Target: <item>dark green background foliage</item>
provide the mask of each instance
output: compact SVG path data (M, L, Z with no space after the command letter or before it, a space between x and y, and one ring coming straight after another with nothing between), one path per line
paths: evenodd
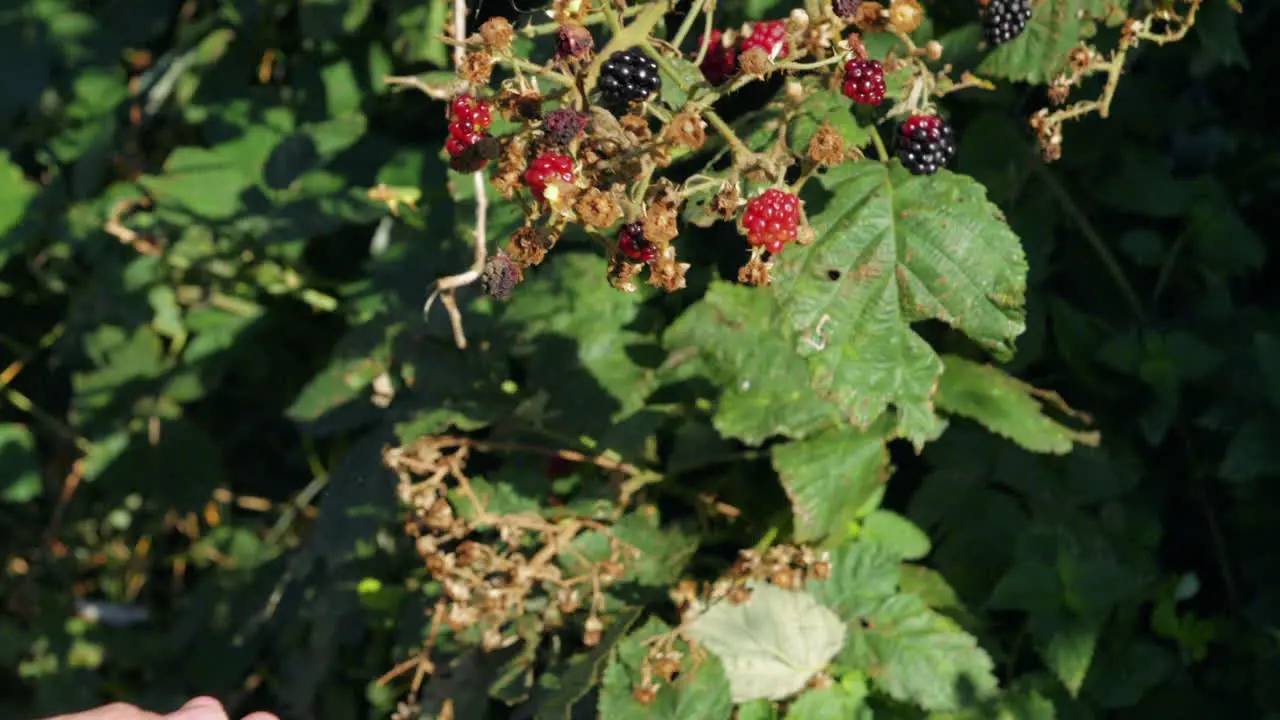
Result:
M838 658L845 668L877 667L869 705L861 678L803 697L806 711L850 717L917 717L963 704L952 679L1001 685L991 704L962 709L975 717L1276 717L1280 653L1280 254L1275 247L1280 147L1272 120L1278 13L1261 1L1239 15L1211 0L1186 42L1135 52L1109 119L1068 124L1064 160L1043 166L1024 119L1045 103L1043 89L1002 80L997 92L964 91L944 101L961 140L957 171L979 181L1020 239L1027 255L1026 327L1005 370L1091 414L1102 445L1066 450L1085 436L1026 420L1039 414L1018 383L981 367L1015 323L998 297L954 330L922 317L893 317L899 360L945 361L947 381L933 400L949 428L919 454L893 431L919 443L936 435L927 369L882 392L862 369L881 357L886 335L831 337L836 354L808 358L821 399L805 379L805 361L776 342L805 324L779 314L765 292L727 286L746 254L731 226L686 227L678 244L693 268L686 292L621 294L607 287L601 255L584 237L569 236L504 305L462 291L470 350L456 351L443 312L424 322L420 310L431 281L470 262L471 184L443 164L444 104L384 86L387 73L449 73L442 0L10 0L0 11L0 401L0 716L28 718L123 698L162 710L197 692L299 718L387 717L406 685L372 681L422 643L433 588L395 521L394 479L381 465L382 447L451 428L495 439L618 455L664 476L644 494L662 513L661 531L634 517L626 529L659 560L637 570L650 611L671 620L664 592L676 576L660 559L693 556L683 575L709 579L774 527L782 538L822 541L858 522L863 536L835 557L854 574L822 591L831 604L878 619ZM599 706L626 715L639 638L662 625L631 614L596 654L540 654L538 685L496 679L505 657L480 656L443 643L442 674L428 684L422 708L453 695L462 718L593 715L597 696L587 691L613 647ZM552 484L536 458L487 457L486 487L527 508L600 496L601 472L581 468ZM938 0L918 38L939 37L962 67L980 63L972 3ZM658 699L667 717L715 717L729 706L717 665L696 678L713 689ZM144 607L151 619L124 628L76 617L81 597ZM421 210L393 219L364 193L375 184L422 188ZM155 205L127 216L137 248L102 231L113 206L147 192ZM1043 82L1045 70L1008 50L981 65L991 76ZM810 216L872 171L835 170L808 199ZM752 0L721 8L726 21L785 16L787 2ZM491 240L498 243L520 219L501 201L490 210ZM533 7L489 1L480 14L546 21ZM734 523L705 514L702 492L743 510ZM958 176L938 179L956 203L971 202L978 188ZM784 254L779 287L815 292ZM770 95L762 90L723 107L737 118ZM387 373L394 399L373 404L374 379ZM1044 0L1064 13L1099 3ZM982 277L1009 269L985 255ZM873 424L863 433L841 424L850 416ZM882 498L875 484L893 466ZM1000 232L989 247L1014 247ZM742 716L769 717L757 703Z

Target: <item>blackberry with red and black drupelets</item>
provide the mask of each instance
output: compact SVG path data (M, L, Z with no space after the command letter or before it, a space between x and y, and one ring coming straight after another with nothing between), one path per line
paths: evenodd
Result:
M993 46L998 46L1014 39L1024 31L1032 15L1030 0L991 0L981 11L983 32L987 41Z
M657 63L639 48L633 48L612 54L601 66L598 87L605 102L614 105L645 99L661 89L661 80Z
M935 115L913 115L899 126L897 136L897 156L911 173L917 175L932 175L947 164L955 157L956 148L953 130L942 117Z
M709 34L706 53L700 67L703 76L713 85L721 85L732 77L737 71L737 48L732 44L727 44L724 33L718 29L713 29Z
M446 142L446 150L451 159L451 164L456 170L469 172L481 169L491 160L498 156L498 143L485 131L492 123L492 114L488 105L471 94L464 94L454 99L450 106L449 138Z
M842 92L856 103L868 105L878 105L883 101L886 89L883 66L879 61L872 59L854 59L846 62Z
M652 263L658 256L658 247L644 237L643 222L632 222L622 226L618 233L618 249L625 256L634 261L646 263Z

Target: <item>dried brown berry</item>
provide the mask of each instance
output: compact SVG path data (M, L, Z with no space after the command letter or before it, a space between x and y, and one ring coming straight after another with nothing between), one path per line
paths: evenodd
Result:
M547 113L542 126L545 136L558 144L567 146L582 133L589 123L589 117L571 108L560 108Z
M830 167L840 164L845 159L846 145L845 140L835 128L829 123L823 123L812 137L808 147L808 156L814 162L825 167Z
M629 114L619 118L619 123L623 130L633 136L636 141L642 141L652 137L652 132L647 119L642 116Z
M760 78L767 76L775 67L767 52L762 48L757 47L751 49L739 56L739 69L745 74Z
M492 56L482 50L465 54L458 68L458 73L461 78L476 86L487 85L491 76L494 60Z
M656 700L659 688L656 684L650 683L646 683L634 689L632 695L636 702L642 705L647 706L653 704Z
M559 26L557 37L557 56L563 59L582 59L588 56L594 48L594 40L590 32L584 26L570 23Z
M669 292L674 292L687 287L686 274L691 265L687 263L680 263L676 261L675 248L668 246L650 265L650 272L649 285Z
M889 11L888 23L891 28L905 34L913 33L920 25L924 16L923 10L917 0L892 0Z
M738 213L738 209L742 202L740 189L737 184L725 182L711 202L711 210L725 220L734 220Z
M602 637L602 633L604 626L602 621L597 616L593 615L588 617L584 624L583 644L588 647L593 647L599 643Z
M857 16L861 0L833 0L832 4L835 14L839 17L846 20L852 20Z
M653 203L649 207L643 220L645 239L656 244L663 245L678 237L678 214L675 207L664 203Z
M574 205L574 209L582 223L587 226L599 229L610 227L622 218L622 210L613 194L596 188L589 188L578 197Z
M664 130L664 138L674 144L694 150L700 149L706 141L705 123L698 113L686 111L676 115Z
M542 262L548 250L554 246L554 241L544 229L529 226L525 226L516 231L511 238L507 252L513 261L523 267L536 266Z
M610 259L607 274L607 279L612 287L623 292L635 292L637 288L634 281L636 276L645 266L641 264L630 262L628 258L620 255L616 255Z
M514 37L514 30L509 21L505 18L498 16L488 19L480 28L480 35L487 46L495 52L503 52L510 48Z
M853 21L856 26L864 32L875 31L881 31L887 28L888 22L887 13L883 5L877 2L862 2L859 6Z
M750 590L744 586L739 585L734 587L728 592L727 599L732 605L740 605L748 601L751 596Z
M771 281L770 272L772 261L764 261L761 257L753 256L738 272L738 281L746 285L758 287L768 285Z
M831 574L831 564L827 561L818 561L813 564L811 568L813 574L816 579L825 580L829 578Z

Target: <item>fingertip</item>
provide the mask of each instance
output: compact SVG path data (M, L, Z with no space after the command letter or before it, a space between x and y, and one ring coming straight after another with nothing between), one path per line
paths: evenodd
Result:
M245 720L279 720L278 717L273 714L265 712L254 712L242 719Z
M228 716L220 701L215 698L207 696L198 696L190 700L175 712L165 716L166 720L229 720Z

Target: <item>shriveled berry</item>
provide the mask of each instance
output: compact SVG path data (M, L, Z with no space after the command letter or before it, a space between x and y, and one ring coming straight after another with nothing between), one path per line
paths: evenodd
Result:
M638 100L643 100L659 90L661 86L661 80L657 63L639 48L633 48L612 54L601 66L598 86L606 103L615 105Z
M861 0L833 0L832 4L835 14L839 17L846 20L853 20L857 15L861 5Z
M491 125L491 111L487 103L479 100L470 94L464 94L454 99L450 108L450 119L455 123L465 123L477 129L485 129Z
M846 62L842 92L856 103L868 105L878 105L883 101L886 90L883 65L877 60L871 59L854 59Z
M561 145L567 145L575 139L586 127L588 123L587 116L570 108L562 108L547 113L543 121L543 129L547 137Z
M786 21L782 20L756 22L750 29L748 34L740 41L739 52L744 54L754 48L761 48L772 57L786 57L789 53L786 40Z
M506 300L515 286L521 280L521 271L513 262L507 254L500 250L488 259L481 274L481 286L484 293L499 300Z
M708 40L708 47L700 68L707 81L713 85L719 85L725 82L737 72L737 49L731 44L726 44L724 34L721 30L715 29L710 32Z
M562 58L582 58L589 54L594 48L594 40L590 32L584 26L573 24L560 25L557 34L557 55Z
M951 161L956 153L956 148L953 130L942 117L934 115L913 115L900 125L897 134L897 156L911 173L917 175L932 175Z
M1032 15L1030 0L991 0L982 11L982 27L985 38L993 46L998 46L1014 39L1024 31Z
M796 196L772 187L748 202L742 218L742 225L746 232L748 241L752 246L763 247L771 253L778 254L786 244L795 240L800 220L799 200Z
M555 179L570 184L574 182L573 163L573 158L566 154L551 152L540 155L529 165L523 176L525 183L531 190L535 198L541 201L546 199L545 194L549 184Z
M642 222L632 222L622 226L618 234L618 246L621 253L630 259L638 262L651 263L657 258L659 248L644 237L644 227Z

